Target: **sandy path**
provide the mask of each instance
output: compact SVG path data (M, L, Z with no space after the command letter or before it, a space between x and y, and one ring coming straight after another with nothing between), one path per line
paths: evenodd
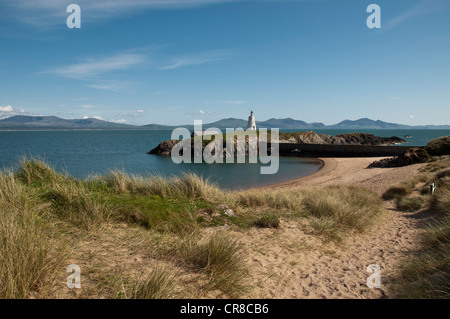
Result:
M391 203L386 203L388 212L386 218L367 235L349 239L345 247L334 247L330 244L325 246L316 239L304 233L298 223L291 221L282 221L281 230L254 229L235 233L251 252L250 259L254 281L257 287L250 297L261 298L377 298L394 297L393 288L389 280L396 274L403 258L416 249L420 232L420 220L417 213L402 213L394 210ZM325 164L324 169L308 177L278 184L272 187L279 188L320 186L330 184L352 184L371 189L381 194L391 185L410 178L423 164L404 167L383 169L365 169L375 158L338 158L324 160ZM368 289L367 278L372 274L367 271L367 266L377 264L381 270L381 288Z

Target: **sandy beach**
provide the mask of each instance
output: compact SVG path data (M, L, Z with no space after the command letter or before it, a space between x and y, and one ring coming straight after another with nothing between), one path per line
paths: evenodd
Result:
M386 158L384 157L371 157L369 158L318 158L324 165L316 172L306 176L279 183L274 184L263 187L269 189L277 189L297 187L307 187L322 186L332 184L347 184L358 185L362 187L370 189L380 194L382 193L393 184L398 183L416 173L423 164L392 168L367 168L370 163Z
M248 297L265 298L382 298L395 297L391 283L392 277L397 274L402 261L417 248L419 239L421 218L418 218L418 213L406 213L395 210L392 202L386 202L387 217L367 234L350 238L344 246L336 246L330 243L325 245L303 231L297 222L283 221L279 230L255 229L245 232L236 232L236 236L248 247L250 262L254 275L253 280L257 282L257 294ZM381 195L389 187L413 176L424 164L420 164L396 168L379 168L367 169L368 164L381 158L322 158L324 165L321 170L309 176L269 186L273 189L322 186L330 184L352 184L370 189ZM367 280L371 273L367 272L367 266L377 264L381 269L381 288L368 289Z

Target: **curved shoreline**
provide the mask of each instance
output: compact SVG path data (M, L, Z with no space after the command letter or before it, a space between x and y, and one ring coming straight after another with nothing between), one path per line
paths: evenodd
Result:
M337 162L335 158L315 158L322 163L321 167L313 173L305 176L299 177L282 182L256 187L253 189L270 189L287 187L296 186L300 184L306 183L321 176L326 175L333 171L337 168Z
M275 190L299 187L319 187L332 184L353 185L372 190L381 195L389 186L396 184L412 175L416 173L419 168L426 164L417 164L400 167L384 168L367 168L371 162L385 158L362 157L358 158L350 157L352 158L319 158L323 163L322 168L312 174L303 177L291 179L287 181L256 188L262 190Z

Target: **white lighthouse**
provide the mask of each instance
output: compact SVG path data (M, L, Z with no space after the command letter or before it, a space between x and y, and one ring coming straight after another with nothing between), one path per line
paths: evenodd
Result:
M249 116L247 130L256 130L256 123L255 118L253 114L253 111L251 111L251 115Z

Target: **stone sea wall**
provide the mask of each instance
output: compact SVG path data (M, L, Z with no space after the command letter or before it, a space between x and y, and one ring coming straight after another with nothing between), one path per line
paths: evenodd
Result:
M398 156L402 154L412 146L383 146L361 145L338 145L316 144L306 144L284 143L279 143L280 156L291 156L314 157L373 157L394 156Z

